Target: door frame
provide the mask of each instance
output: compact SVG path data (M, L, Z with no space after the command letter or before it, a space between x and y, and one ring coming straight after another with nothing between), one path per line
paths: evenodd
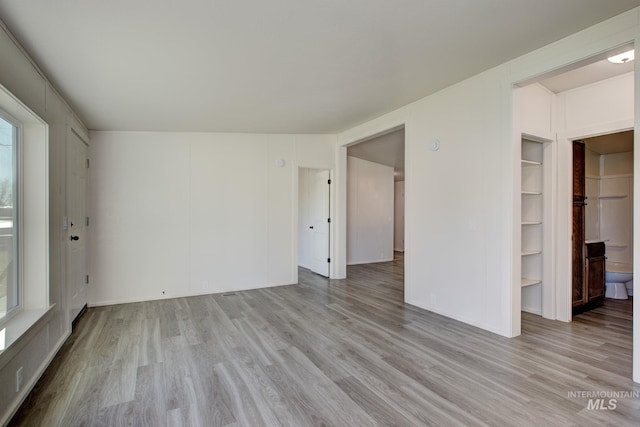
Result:
M634 130L633 122L629 121L628 123L618 123L612 126L604 126L596 130L582 130L558 134L558 172L563 175L563 179L557 179L557 185L556 216L559 226L564 232L556 234L556 246L558 255L564 254L557 259L566 261L556 263L556 293L557 297L556 316L558 320L568 322L572 321L572 255L571 250L572 208L572 186L571 175L573 168L573 161L571 149L573 141L625 131ZM634 253L636 246L635 238L633 239ZM634 155L634 173L636 163ZM634 185L634 194L636 190Z
M69 227L67 223L69 220L69 209L71 198L71 190L69 186L70 148L72 133L86 145L87 151L87 161L89 157L90 139L82 130L71 123L67 123L65 141L65 219L63 236L65 247L64 251L65 257L64 263L65 267L66 316L67 324L71 325L74 320L72 315L70 278L69 265L71 250L68 240L70 235ZM85 244L84 248L85 266L85 274L88 274L89 255L88 252L88 240L89 231L88 226L85 226ZM85 177L85 216L89 218L88 205L89 181L88 167ZM83 310L81 310L77 317L80 316ZM89 298L87 294L87 307Z
M293 279L293 283L299 283L298 269L299 263L298 255L299 251L299 224L300 220L299 203L299 177L300 169L315 169L328 171L331 184L329 187L329 209L331 221L329 228L329 257L331 261L329 264L329 279L338 279L337 275L336 262L336 216L336 202L335 169L325 166L316 164L298 163L292 169L294 170L293 185L293 221L292 246L293 250L292 257L293 258L291 275Z
M330 168L310 168L299 166L298 169L298 190L296 194L298 195L298 220L296 221L298 234L297 263L300 267L300 258L299 254L301 237L302 230L306 230L306 228L301 227L300 208L300 174L302 170L304 170L316 173L321 172L326 172L328 177L329 183L325 184L328 186L327 191L328 191L327 210L326 214L330 219L332 216L331 188L332 177ZM331 260L331 251L332 241L331 234L332 224L330 220L327 225L328 229L328 240L326 257ZM314 272L317 272L312 268L313 262L313 243L311 239L307 242L310 246L310 250L308 263L309 265L305 267ZM331 264L330 260L327 264L328 270L328 278L331 274ZM311 193L311 188L307 187L306 191L307 195ZM315 184L307 180L307 185ZM307 174L310 179L312 174ZM307 218L307 220L311 220L311 218ZM322 274L318 273L319 274L324 277Z
M410 145L406 143L410 137L407 124L404 118L396 117L391 117L390 120L375 124L352 135L351 134L338 142L336 156L337 171L335 181L336 185L333 189L340 207L334 214L336 220L333 228L337 229L336 239L334 239L336 251L336 262L331 264L337 273L335 278L345 279L347 275L347 148L357 144L401 129L405 129L405 208L405 215L404 234L405 238L404 265L404 290L403 301L406 301L408 279L406 275L407 265L411 264L411 251L409 250L411 243L410 233L406 231L411 229L411 222L406 213L410 211L407 207L407 194L411 194L411 184L410 179L411 175L410 152Z

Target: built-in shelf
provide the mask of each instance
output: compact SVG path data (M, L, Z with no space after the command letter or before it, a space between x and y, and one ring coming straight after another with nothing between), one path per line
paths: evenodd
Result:
M543 263L545 255L543 251L545 240L543 235L545 231L544 202L546 195L544 176L546 170L542 162L546 163L544 151L546 142L550 142L542 138L531 138L523 133L521 141L521 212L521 270L520 274L521 280L521 306L522 310L538 314L542 313L542 292L544 273Z
M606 247L615 248L624 248L628 247L628 245L624 243L618 242L609 242L605 241L605 245Z
M521 281L521 287L525 287L535 285L540 284L543 282L541 280L537 279L522 278Z
M614 194L610 195L601 195L597 198L602 199L611 199L626 198L627 196L627 194Z
M542 164L541 162L528 160L522 159L521 162L522 162L522 166L541 166Z
M528 251L524 251L520 254L523 256L529 256L541 254L543 252L540 250L532 250Z

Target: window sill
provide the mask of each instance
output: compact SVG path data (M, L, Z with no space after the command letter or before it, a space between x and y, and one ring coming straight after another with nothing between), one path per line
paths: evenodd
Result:
M38 330L50 316L56 304L46 308L23 310L14 316L6 322L0 332L0 369L19 352L22 347L26 342L27 337Z

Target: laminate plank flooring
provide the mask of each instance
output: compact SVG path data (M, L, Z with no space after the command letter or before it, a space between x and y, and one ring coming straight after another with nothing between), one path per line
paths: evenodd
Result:
M384 426L459 425L496 426L640 425L640 386L631 382L632 356L632 301L607 300L604 307L579 315L569 324L522 313L522 335L511 340L403 303L403 258L399 254L394 262L348 267L348 280L328 280L300 268L299 284L258 290L101 307L90 308L9 425L16 426ZM615 409L594 409L587 398L570 395L578 391L634 391L637 398L617 398Z

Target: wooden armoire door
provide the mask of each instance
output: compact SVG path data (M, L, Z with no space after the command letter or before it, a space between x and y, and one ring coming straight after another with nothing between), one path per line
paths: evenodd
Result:
M585 289L585 203L585 145L583 141L573 141L573 207L572 230L572 304L575 311L583 306L587 301L587 293Z
M584 274L585 265L584 264L584 243L585 237L584 203L574 201L573 205L572 250L572 300L574 308L582 305L585 303Z
M584 141L573 141L573 202L580 202L584 203L586 198L585 185L585 145Z

